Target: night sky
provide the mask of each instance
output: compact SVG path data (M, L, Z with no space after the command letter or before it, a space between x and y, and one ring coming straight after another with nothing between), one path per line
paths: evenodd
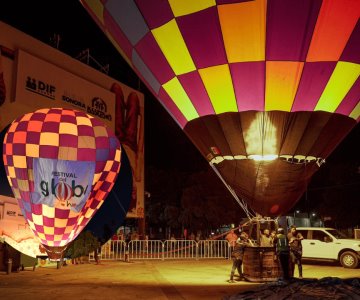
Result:
M155 165L161 168L173 167L186 170L202 168L206 165L205 161L183 132L157 100L152 95L105 36L78 1L36 1L31 3L27 1L5 1L0 11L0 20L24 32L45 43L49 43L54 34L59 34L61 38L59 45L59 50L75 58L84 50L89 48L91 56L103 65L109 64L109 75L125 84L142 92L145 96L145 118L146 125L145 142L146 146L145 159L147 165ZM183 160L186 155L186 164ZM204 161L198 163L199 159Z
M46 43L50 43L50 39L56 32L61 38L59 46L59 50L75 58L82 50L89 48L92 56L103 65L110 64L109 76L113 77L131 87L141 91L145 96L145 167L152 166L159 169L175 169L181 171L193 172L207 169L206 161L162 106L151 94L104 35L78 1L3 1L0 13L0 20ZM358 124L327 160L329 166L343 162L360 168L360 128ZM321 176L326 176L319 171L310 185L310 189L316 189L322 182Z

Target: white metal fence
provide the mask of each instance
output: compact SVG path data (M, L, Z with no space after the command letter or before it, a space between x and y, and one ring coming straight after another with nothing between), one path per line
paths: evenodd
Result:
M230 259L230 247L228 242L224 240L201 240L197 242L190 240L167 240L163 241L159 240L136 240L130 241L128 244L124 241L114 240L110 240L102 246L99 255L99 260L133 260L156 259L160 260L171 259ZM89 254L89 260L94 260L94 253Z

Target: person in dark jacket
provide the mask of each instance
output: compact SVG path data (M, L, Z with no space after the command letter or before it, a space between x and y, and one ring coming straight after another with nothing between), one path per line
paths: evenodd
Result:
M284 233L284 229L282 228L278 228L277 231L277 235L275 241L276 253L280 266L282 273L282 279L287 281L290 277L289 268L290 250L288 241L287 237Z
M288 237L290 248L290 253L291 269L290 271L293 277L294 273L295 265L296 263L298 266L299 278L302 278L302 245L301 241L303 240L303 236L299 232L298 233L295 225L292 225L289 232L287 237Z
M241 232L240 237L237 239L232 252L231 255L233 262L229 281L230 283L234 283L234 277L236 268L238 272L240 277L240 280L244 279L242 269L242 264L244 253L245 247L250 245L248 236L246 232Z

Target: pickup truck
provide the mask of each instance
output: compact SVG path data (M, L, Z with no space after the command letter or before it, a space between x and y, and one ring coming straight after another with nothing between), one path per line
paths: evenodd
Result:
M303 254L303 259L326 260L339 261L344 268L357 268L360 261L360 240L350 239L335 229L331 228L315 227L297 227L297 231L303 235L304 239L302 240Z

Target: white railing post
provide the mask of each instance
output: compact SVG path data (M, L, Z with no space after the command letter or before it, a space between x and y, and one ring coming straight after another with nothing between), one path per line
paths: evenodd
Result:
M162 253L161 257L162 255L162 260L166 259L165 258L164 255L165 257L165 250L164 252L165 246L163 241L162 244L162 252L160 253Z
M124 257L125 262L129 262L130 261L130 257L128 256L130 256L129 245L131 243L127 243L129 244L126 244L125 248L125 252Z
M195 251L196 251L195 255L195 259L198 260L199 259L198 255L199 257L199 246L198 242L195 242L196 246Z
M102 246L98 257L102 260L123 260L128 262L132 259L158 259L162 260L171 259L231 259L231 249L229 243L224 240L201 240L197 242L189 240L168 240L164 241L156 240L134 240L127 243L121 240L110 240ZM94 254L93 252L89 254L89 260L94 260Z

